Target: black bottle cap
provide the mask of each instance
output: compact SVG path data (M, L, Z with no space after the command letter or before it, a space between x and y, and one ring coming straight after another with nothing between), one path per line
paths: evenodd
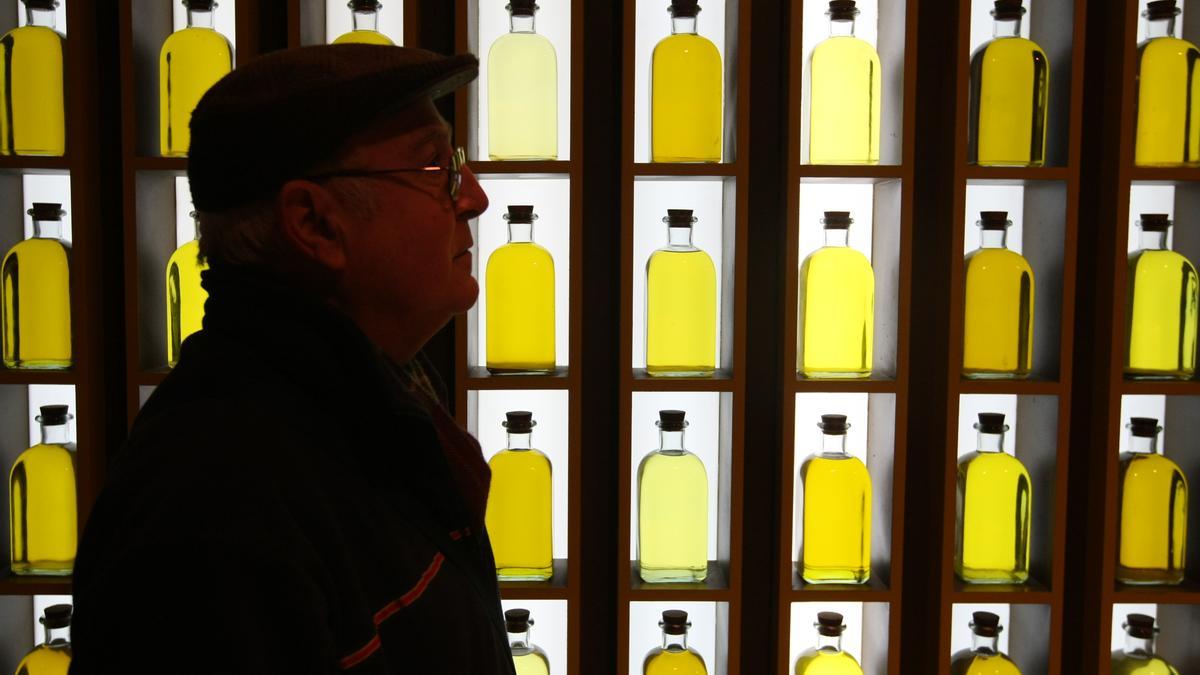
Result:
M666 218L664 219L667 223L669 227L684 227L691 228L694 223L693 210L689 209L668 209Z
M1005 417L1003 413L986 412L978 413L978 423L976 427L981 433L997 434L1004 433L1005 429L1004 421Z
M510 411L506 413L506 421L502 423L509 433L530 433L536 424L532 419L532 413L529 411Z
M992 13L994 18L1000 20L1012 20L1021 18L1026 11L1022 4L1022 0L995 0L994 9Z
M68 418L68 405L57 404L55 405L46 405L40 407L40 411L39 422L44 425L61 425L66 423Z
M51 11L57 8L58 4L57 0L23 0L26 7L30 9L43 10L49 10Z
M1154 617L1142 614L1135 613L1127 615L1126 624L1126 629L1128 634L1133 637L1143 639L1149 639L1154 637L1155 633L1155 621Z
M1181 10L1176 7L1176 0L1154 0L1148 3L1147 8L1144 14L1148 19L1154 20L1167 19L1172 18L1180 14Z
M660 418L659 423L659 428L663 431L683 431L686 425L685 420L685 411L681 410L660 410L659 414Z
M508 8L512 16L533 16L538 7L533 0L510 0Z
M350 8L356 12L368 12L377 11L382 7L382 3L377 0L350 0Z
M971 628L976 635L983 637L995 637L1000 633L999 616L993 613L984 611L977 611L972 614L973 619Z
M687 633L688 625L688 615L686 611L680 610L665 610L662 614L662 619L661 626L664 632L669 635L683 635Z
M1164 232L1168 230L1171 224L1168 214L1155 213L1149 214L1140 214L1139 224L1143 231L1158 232Z
M45 221L54 221L61 220L63 213L60 203L45 203L35 202L27 212L34 220Z
M510 223L532 223L534 218L533 205L509 205L507 208L506 220Z
M1145 417L1131 417L1129 427L1132 435L1136 437L1142 437L1153 438L1157 436L1159 429L1157 419Z
M671 12L673 17L696 17L700 9L697 0L671 0Z
M70 624L72 613L72 605L68 604L58 604L49 606L44 609L44 614L40 621L46 628L67 628Z
M183 5L190 10L197 11L212 11L217 4L212 0L183 0Z
M822 421L818 425L824 435L845 435L849 427L847 423L847 416L843 414L824 414L820 416Z
M530 614L529 610L520 608L505 610L504 615L506 624L506 628L508 632L516 633L528 631L530 624Z
M842 614L835 612L819 612L817 628L820 635L831 637L836 637L841 635L844 631L843 618Z
M855 16L859 13L856 7L855 0L830 0L828 14L832 20L841 21L854 20Z
M830 230L833 229L848 229L852 221L849 211L825 211L823 221L824 229Z
M1007 211L982 211L980 214L980 227L985 230L1003 230L1007 228L1009 224Z

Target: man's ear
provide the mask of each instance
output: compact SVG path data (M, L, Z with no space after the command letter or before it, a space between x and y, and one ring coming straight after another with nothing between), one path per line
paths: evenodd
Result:
M281 186L277 199L278 215L284 241L303 262L330 271L339 271L345 268L347 260L344 226L346 222L339 203L326 189L314 182L303 180L292 180Z

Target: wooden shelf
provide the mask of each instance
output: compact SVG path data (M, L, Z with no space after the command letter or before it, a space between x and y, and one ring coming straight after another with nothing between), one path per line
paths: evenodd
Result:
M1065 167L985 167L970 165L962 170L963 175L969 182L1000 182L1016 184L1023 184L1036 181L1066 181L1075 173L1072 169Z
M706 579L702 582L688 583L645 583L638 574L636 561L630 561L630 599L636 601L673 600L678 601L728 601L731 596L729 585L727 564L719 561L709 561Z
M567 388L570 384L571 380L569 369L565 367L558 368L552 373L540 375L499 375L493 374L483 367L475 366L469 368L467 376L462 383L467 390L546 390Z
M1188 578L1182 584L1174 586L1163 586L1116 584L1113 597L1115 602L1120 603L1155 604L1200 604L1200 583L1196 579Z
M1186 395L1193 396L1200 395L1200 380L1122 380L1119 386L1120 393L1124 395Z
M803 164L795 172L802 182L814 179L830 179L839 182L877 182L901 179L905 173L904 167L897 165L827 165Z
M136 380L136 384L142 386L159 386L171 372L171 368L163 367L163 368L148 370L142 370L137 373Z
M950 603L989 603L1012 604L1053 604L1056 594L1036 580L1032 578L1025 584L973 584L964 582L956 578L950 596Z
M21 173L58 173L71 171L72 161L69 156L52 157L42 156L6 156L0 155L0 172Z
M138 170L169 171L183 173L187 172L188 159L184 157L136 156L130 159L130 164L133 169Z
M959 385L959 392L963 394L1002 394L1025 395L1060 395L1067 388L1059 381L1031 379L1023 380L1009 380L997 379L993 380L961 379Z
M568 599L570 595L569 590L568 563L567 559L554 559L553 564L553 573L551 578L545 581L500 581L499 585L502 598L526 600L535 599Z
M730 369L718 369L712 377L654 377L647 374L644 369L634 369L626 374L626 378L632 391L674 391L697 392L729 392L734 391L736 384L735 376Z
M1131 180L1135 182L1149 182L1174 184L1200 181L1200 168L1176 167L1153 168L1149 167L1133 167L1130 172Z
M793 568L791 602L832 601L877 602L892 601L894 593L873 569L870 580L863 584L816 584L805 582Z
M546 176L560 177L571 173L577 168L577 163L570 161L482 161L470 161L466 164L476 176L486 178L500 176L507 178L526 178Z
M899 384L894 378L874 377L863 379L810 379L797 374L794 379L794 389L796 393L846 392L851 393L887 393L894 394L899 391Z
M72 576L21 576L12 574L6 565L0 575L0 596L66 595L70 595L72 591Z
M722 178L736 176L739 168L737 163L634 163L632 173L638 179L654 177L671 178Z
M21 370L0 368L0 385L76 385L78 376L74 370L61 371L43 370Z

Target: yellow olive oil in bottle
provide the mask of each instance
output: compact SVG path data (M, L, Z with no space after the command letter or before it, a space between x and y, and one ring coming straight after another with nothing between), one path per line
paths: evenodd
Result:
M696 0L672 0L670 9L672 16L672 35L661 40L655 47L652 54L651 93L651 154L653 162L720 162L722 154L722 66L719 52L712 42L697 34L697 16L700 10Z
M1128 614L1126 621L1123 625L1126 634L1124 649L1112 652L1111 669L1112 675L1180 675L1180 671L1163 659L1155 654L1155 639L1159 630L1155 625L1154 617L1142 614Z
M160 151L163 156L183 157L187 155L190 139L189 125L192 112L202 96L213 84L232 69L232 48L228 40L213 28L213 12L218 5L212 0L182 0L187 9L188 23L187 27L170 35L163 44L160 55Z
M1008 428L1001 413L981 413L975 427L978 431L978 450L967 454L959 459L957 471L957 509L955 571L962 580L969 583L1014 584L1024 583L1028 579L1032 497L1031 481L1027 470L1017 458L1005 452L1003 446L1004 435Z
M662 646L653 648L647 655L643 663L643 675L708 675L704 660L697 650L688 646L688 630L691 626L686 612L681 610L665 610L659 625L662 630Z
M552 468L549 459L531 445L532 428L535 424L529 411L511 411L506 413L507 447L492 457L488 464L491 469L491 483L486 513L486 524L491 542L499 579L504 580L544 580L552 577Z
M27 14L27 25L12 30L0 38L0 155L28 155L61 156L65 151L64 67L64 38L55 28L55 9L58 5L57 0L24 0Z
M377 0L352 0L347 4L352 14L352 21L353 29L335 39L332 44L360 43L391 46L395 43L377 29L378 13L383 5Z
M696 221L691 210L669 209L664 221L668 226L668 245L658 249L650 256L646 266L646 371L651 376L712 376L716 365L716 322L717 285L715 267L709 255L692 244L692 227Z
M17 243L4 257L1 271L3 307L3 359L5 368L67 370L73 365L71 322L70 275L71 246L62 239L61 206L54 203L35 203L28 212L33 218L33 238Z
M972 647L955 653L951 662L951 675L1021 675L1021 671L1011 659L998 649L999 635L1003 630L999 622L999 616L990 612L980 611L973 613L973 621L969 624L972 632Z
M842 650L841 637L846 627L843 623L843 615L836 612L820 612L815 626L817 630L817 641L815 646L802 652L795 666L795 675L863 675L863 670L853 656Z
M822 451L804 460L800 474L804 494L803 517L803 542L800 554L800 570L802 578L809 583L831 583L854 584L864 583L870 578L872 485L866 465L846 451L846 437L849 427L844 414L822 415Z
M555 340L555 276L553 259L547 250L532 241L533 223L537 218L531 205L513 205L504 217L508 224L509 236L508 243L496 249L489 257L486 268L486 368L494 374L543 373L553 371L556 363Z
M1147 20L1147 38L1138 46L1135 164L1139 166L1197 166L1200 162L1200 80L1196 72L1196 63L1200 58L1200 51L1192 43L1175 36L1176 18L1181 12L1174 0L1156 0L1149 3L1143 15Z
M1124 370L1126 377L1138 379L1190 379L1195 372L1197 345L1197 306L1200 299L1200 286L1195 268L1185 257L1167 248L1167 233L1171 224L1166 214L1140 214L1140 249L1128 255L1126 319L1127 349Z
M193 333L201 329L207 293L201 285L201 272L207 269L207 264L199 259L199 224L196 220L196 213L192 211L196 235L195 239L179 247L170 257L166 271L167 327L168 363L173 368L178 362L181 343Z
M968 155L971 162L983 166L1040 166L1044 164L1049 68L1047 57L1037 44L1020 36L1021 21L1025 11L1020 0L996 0L992 14L994 18L994 38L977 49L971 60L969 131Z
M70 639L70 624L72 612L72 606L68 604L56 604L46 608L38 621L44 626L45 639L22 659L16 671L17 675L68 675L72 654Z
M808 378L867 378L871 372L873 353L874 307L874 274L869 260L861 253L848 246L848 228L853 221L847 212L824 212L825 245L805 258L800 269L798 318L797 370Z
M809 161L814 164L875 164L879 162L882 65L877 52L869 43L854 36L854 24L858 11L853 0L830 0L828 14L831 20L830 37L816 46L811 56Z
M554 160L558 158L557 59L554 47L550 40L535 31L535 14L538 7L533 0L509 0L510 32L498 38L488 52L488 154L492 160Z
M1026 378L1032 369L1033 322L1035 289L1032 268L1023 256L1006 248L1006 229L1011 225L1006 212L981 212L981 247L966 256L965 265L964 331L963 342L963 375L968 378L979 379Z
M1188 489L1186 477L1175 463L1157 451L1157 437L1161 430L1156 419L1133 417L1128 426L1131 434L1128 451L1120 455L1118 480L1119 500L1118 558L1117 579L1129 584L1170 585L1182 583L1185 574L1188 501Z
M516 675L549 675L549 662L544 650L530 642L530 627L534 625L534 621L530 617L530 612L526 609L509 609L504 612L506 627L510 649L515 668Z
M660 448L647 455L640 463L637 476L637 547L639 576L648 583L703 581L707 576L708 526L708 478L703 462L684 448L685 412L680 410L664 410L659 412Z
M75 445L70 442L68 424L70 417L67 405L47 405L40 408L41 415L37 419L41 426L42 442L23 452L16 461L10 473L10 498L11 570L17 575L70 575L73 569L77 540L76 484L74 458Z

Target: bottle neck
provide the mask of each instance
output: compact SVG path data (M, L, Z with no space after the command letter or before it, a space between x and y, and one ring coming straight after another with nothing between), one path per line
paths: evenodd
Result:
M672 454L681 454L685 452L684 443L684 431L664 431L660 430L660 452Z
M200 238L200 223L198 218L194 218L193 221L194 230L193 228L194 235L193 240L198 241Z
M520 433L509 432L507 435L507 449L512 450L530 450L532 447L531 442L532 432Z
M33 219L33 238L61 239L62 235L62 220L43 220Z
M824 230L825 244L826 247L848 247L848 229L838 229L828 228Z
M188 28L202 28L213 29L213 12L210 10L194 10L189 8L187 14Z
M1147 39L1152 39L1166 37L1174 37L1176 17L1159 19L1147 19Z
M532 15L510 15L510 32L515 33L535 33L535 17Z
M508 225L509 235L509 243L528 243L532 242L532 235L533 223L512 223L511 221Z
M855 20L834 19L830 23L830 37L853 37L855 29Z
M1155 652L1154 638L1141 638L1130 635L1127 633L1125 637L1125 644L1124 651L1126 655L1137 658L1148 659L1154 656Z
M352 10L353 31L377 31L378 21L378 14L376 10Z
M818 633L816 645L817 650L823 652L841 652L841 636L829 636Z
M67 626L58 628L45 627L45 644L56 647L64 647L69 645L70 635L70 627Z
M668 242L671 247L683 247L688 248L692 247L692 227L668 227Z
M697 17L693 16L672 16L672 35L687 34L695 35L697 32Z
M41 429L42 443L49 445L64 445L69 443L69 426L65 424L49 425L42 424Z
M999 636L982 636L976 633L972 633L972 651L980 654L993 655L999 653L998 646Z
M1006 248L1007 233L1007 229L992 230L994 229L982 229L980 237L980 248L989 249L999 249Z
M980 431L978 434L978 452L991 452L996 453L1003 452L1003 447L1004 433L988 433Z
M515 656L522 656L530 653L534 650L530 640L530 631L528 629L518 632L508 631L508 639L510 646L511 653Z
M1021 18L1014 19L995 19L994 25L993 38L999 38L1020 37L1021 27Z
M686 632L681 635L669 634L663 631L663 649L667 651L678 652L687 650L687 636Z
M26 6L27 25L52 29L56 29L56 14L54 10L50 10L38 8L33 8Z
M1129 444L1129 452L1139 454L1157 454L1157 436L1152 437L1138 436L1131 436Z
M822 434L822 449L821 454L824 456L844 456L847 454L846 447L846 434Z
M1139 236L1139 245L1142 250L1165 250L1167 247L1167 231L1148 231L1141 228Z

